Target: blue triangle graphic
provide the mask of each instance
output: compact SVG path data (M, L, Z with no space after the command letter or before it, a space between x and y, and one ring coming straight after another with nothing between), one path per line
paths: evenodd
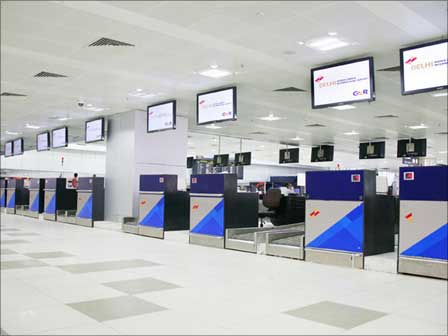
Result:
M52 197L52 198L48 204L45 210L45 213L49 214L53 214L56 213L56 195L55 193Z
M39 193L36 193L36 196L33 201L31 205L30 210L34 212L38 212L39 210Z
M447 223L436 230L403 252L401 255L439 259L448 260L448 223Z
M363 203L362 203L347 214L308 244L306 247L310 247L345 251L354 252L363 252Z
M6 203L6 192L3 192L0 199L0 205L1 207L5 207Z
M162 228L164 227L164 215L165 203L164 201L165 197L163 196L156 204L146 215L140 222L139 224L145 226L149 226L153 227Z
M10 208L15 208L15 192L13 192L9 200L7 207Z
M222 200L190 231L193 233L203 234L217 236L224 236L224 200Z
M88 199L85 203L83 207L79 213L78 212L78 217L80 218L91 219L92 217L92 195L90 195Z

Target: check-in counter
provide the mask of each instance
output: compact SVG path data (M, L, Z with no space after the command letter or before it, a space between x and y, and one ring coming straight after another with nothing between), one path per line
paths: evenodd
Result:
M24 180L20 178L21 179L15 178L9 178L8 181L6 191L6 212L10 214L17 214L17 208L22 209L23 205L28 205L28 190L24 188Z
M425 167L400 167L400 204L399 237L398 272L447 279L448 275L448 189L448 166L429 166Z
M315 171L306 173L306 185L307 191L305 229L305 260L314 262L359 268L364 268L364 257L372 255L394 251L394 213L393 198L376 194L376 172L367 170L349 170L345 171Z
M266 255L276 256L302 260L304 259L304 241L305 233L302 226L296 228L280 229L271 231L267 233L266 238Z
M225 230L233 228L245 228L258 226L258 193L237 193L237 176L234 174L204 174L202 175L192 175L190 186L190 226L189 243L220 248L225 248Z
M66 178L45 178L44 201L44 213L43 215L44 219L49 220L56 221L58 216L64 220L65 218L74 217L76 213L77 195L76 190L66 188Z
M1 178L0 181L0 208L2 211L6 208L7 192L7 180L3 178Z
M44 209L44 197L45 179L33 178L28 179L28 205L23 206L23 215L29 217L35 218L39 218L39 214L43 213Z
M177 175L140 175L139 200L139 210L137 234L157 238L164 239L165 231L189 230L189 193L184 191L177 191Z
M95 221L104 221L104 177L81 177L78 179L77 200L75 219L72 223L93 228Z

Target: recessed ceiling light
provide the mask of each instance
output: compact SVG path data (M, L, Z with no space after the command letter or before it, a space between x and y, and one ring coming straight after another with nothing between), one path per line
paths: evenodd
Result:
M27 123L25 127L27 128L34 129L39 129L42 127L35 125L29 124Z
M290 138L290 140L296 141L300 141L304 140L304 139L297 136L293 138Z
M90 104L85 105L88 107L92 107L93 105L89 103Z
M217 69L207 69L199 72L200 75L207 77L216 79L225 77L231 75L231 72L227 71L228 70L219 69L215 68Z
M448 95L448 92L438 92L431 94L433 97L443 97Z
M297 44L302 45L304 45L306 43L302 41L297 41Z
M214 64L210 65L210 68L215 69L219 68L218 67L218 65Z
M408 128L415 130L422 129L426 129L429 127L427 126L422 123L423 124L417 125L408 126Z
M351 44L347 42L340 39L336 37L325 37L321 38L318 38L310 41L305 44L310 48L315 49L321 51L327 51L331 50L348 46Z
M138 92L142 92L144 90L140 88L135 90Z
M336 36L339 34L336 32L332 31L327 33L329 34L327 35L332 36Z
M211 124L204 127L207 127L205 128L212 129L219 129L223 127L219 126L215 125L217 124Z
M269 115L268 116L257 118L264 121L277 121L283 119L285 119L274 115L273 113L269 113Z
M57 119L60 121L66 121L72 119L69 117L62 117Z
M354 131L342 133L345 135L351 136L352 135L359 135L359 133L353 130Z
M9 135L19 135L20 133L19 132L9 131L4 132Z
M344 110L355 109L356 107L352 105L339 105L341 106L336 106L332 107L333 109L340 110Z

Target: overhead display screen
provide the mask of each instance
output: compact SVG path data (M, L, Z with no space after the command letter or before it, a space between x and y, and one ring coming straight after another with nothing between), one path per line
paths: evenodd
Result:
M13 141L13 155L18 155L23 154L23 138L20 138Z
M427 141L424 137L423 139L406 139L398 140L397 145L397 157L425 157L427 148Z
M68 130L66 126L62 128L52 130L52 148L58 148L67 146L68 142Z
M299 161L299 148L291 148L289 149L281 149L279 152L279 162L280 164L285 163L298 163Z
M171 129L176 129L176 100L167 102L150 106L147 107L147 133Z
M5 153L5 157L8 157L13 155L13 144L11 140L10 142L6 142L5 145L5 149L4 147L5 151L4 151Z
M89 121L86 121L85 126L85 142L88 143L105 140L104 139L104 122L105 122L104 118L101 118L93 120Z
M213 166L215 167L219 167L228 166L229 164L229 154L220 154L218 155L214 155L213 160Z
M401 80L402 90L402 95L413 94L448 88L448 74L447 70L448 66L447 60L448 48L448 40L437 41L407 48L400 49Z
M322 108L347 104L356 102L369 101L375 100L373 61L373 57L368 57L355 60L317 68L311 69L312 108Z
M45 132L37 135L36 144L36 150L38 151L42 151L49 150L50 148L50 136L49 132Z
M236 153L235 156L234 162L235 166L251 165L251 152L243 152L241 153Z
M198 125L237 119L236 89L235 87L225 89L217 90L199 94L197 96L197 123Z
M359 148L359 159L376 159L385 158L385 143L384 141L382 142L378 142L360 143Z
M334 153L334 146L330 145L323 145L316 147L312 147L311 158L311 162L322 162L333 161Z

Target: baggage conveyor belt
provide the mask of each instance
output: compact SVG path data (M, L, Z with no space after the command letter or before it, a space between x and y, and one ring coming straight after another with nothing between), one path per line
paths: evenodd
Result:
M276 256L285 257L303 260L304 258L304 238L305 234L303 229L288 229L286 230L279 230L267 233L266 238L266 254L269 255Z

